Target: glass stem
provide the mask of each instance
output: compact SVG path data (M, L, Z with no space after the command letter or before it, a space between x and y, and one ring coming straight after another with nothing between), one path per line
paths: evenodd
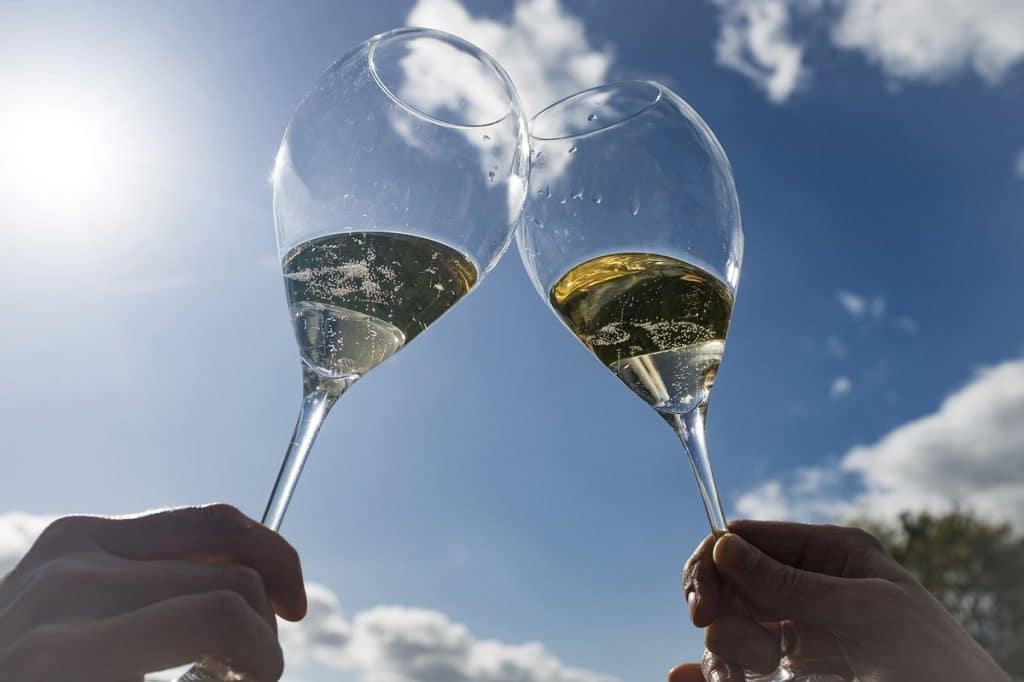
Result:
M713 536L719 537L728 532L726 519L717 489L707 449L705 433L705 422L707 410L706 401L684 415L662 414L678 435L690 462L711 527ZM744 678L747 682L796 682L800 679L788 667L788 662L784 658L778 669L773 673L765 675L745 671Z
M663 417L667 420L680 438L696 479L697 484L714 536L720 536L727 532L727 522L717 489L707 449L705 434L705 421L707 409L706 402L683 415L663 413Z
M278 531L311 448L327 415L339 397L345 392L353 381L345 379L326 379L303 363L303 400L293 434L262 518L262 523L273 531Z
M278 531L310 450L325 419L336 401L353 383L354 379L329 379L319 375L303 362L303 399L299 415L287 450L261 522L273 530ZM247 678L215 660L204 658L181 676L176 682L226 682L243 681Z

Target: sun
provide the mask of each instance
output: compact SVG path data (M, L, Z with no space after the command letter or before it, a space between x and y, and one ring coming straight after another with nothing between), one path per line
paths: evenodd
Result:
M65 90L55 93L21 92L0 110L0 148L4 157L0 163L0 186L18 213L25 212L35 215L75 214L84 217L83 212L109 209L116 200L127 149L123 143L123 135L111 110L93 97L73 95Z

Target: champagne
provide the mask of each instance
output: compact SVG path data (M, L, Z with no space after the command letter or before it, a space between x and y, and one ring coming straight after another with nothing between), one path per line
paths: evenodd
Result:
M646 253L624 253L598 257L575 266L556 283L550 293L551 304L571 330L618 378L659 411L669 414L684 414L706 403L720 364L733 302L731 290L714 276L695 266L669 257Z
M478 280L477 268L471 260L451 247L429 239L400 233L380 232L347 232L334 234L299 244L285 255L282 264L291 316L303 361L319 374L328 378L354 380L386 360L432 323L467 293Z

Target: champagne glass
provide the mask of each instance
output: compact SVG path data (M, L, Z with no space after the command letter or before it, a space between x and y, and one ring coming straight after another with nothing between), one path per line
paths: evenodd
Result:
M330 67L300 104L284 134L273 173L276 232L290 315L301 357L303 399L296 427L263 518L263 524L277 531L320 426L337 399L360 378L409 343L476 286L508 247L525 199L529 164L527 124L516 90L501 66L479 48L453 35L426 29L401 29L373 37ZM178 682L245 679L221 663L206 658Z
M522 259L536 289L566 326L615 376L656 410L679 436L691 466L714 535L728 530L707 452L705 430L708 402L724 350L743 254L743 238L739 205L730 165L715 135L695 111L667 87L651 81L629 81L602 86L577 93L542 110L531 122L532 163L530 190L517 240ZM793 679L785 668L762 680Z

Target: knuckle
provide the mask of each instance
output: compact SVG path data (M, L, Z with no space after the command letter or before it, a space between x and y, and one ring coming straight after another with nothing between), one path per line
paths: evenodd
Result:
M237 566L233 572L233 581L238 591L247 596L260 600L265 592L265 587L261 575L254 569L248 566Z
M61 545L87 536L100 520L95 517L72 515L58 518L51 522L42 532L37 543L42 546L51 547L55 545Z
M692 558L684 567L681 578L682 584L685 588L694 588L698 579L697 573L699 572L699 562L695 561Z
M207 594L204 606L210 621L220 623L227 621L235 624L246 621L249 605L240 594L231 590L217 590Z
M248 519L241 511L232 505L224 503L217 503L197 508L201 516L218 525L227 525L234 526L242 523Z
M784 595L793 595L800 593L802 580L800 571L788 565L783 564L780 569L776 577L776 588Z
M73 584L80 585L96 578L99 573L99 569L94 563L78 558L63 558L54 560L48 563L48 569L45 573L51 581L61 584Z
M701 582L707 581L711 576L709 575L713 565L710 560L710 552L714 545L712 537L704 540L694 553L687 561L682 572L681 580L685 591L696 590Z
M30 603L40 599L48 601L61 591L78 591L95 576L95 571L85 562L78 559L59 558L45 562L38 567L27 582L21 592L22 599Z
M228 664L243 664L258 661L261 678L279 679L284 672L284 658L280 645L265 622L260 617L255 617L249 604L239 593L227 589L210 593L207 606L212 629L216 632L214 642Z
M878 552L886 552L884 545L877 537L865 529L858 527L849 527L844 530L848 538L848 542L853 546L864 548Z

